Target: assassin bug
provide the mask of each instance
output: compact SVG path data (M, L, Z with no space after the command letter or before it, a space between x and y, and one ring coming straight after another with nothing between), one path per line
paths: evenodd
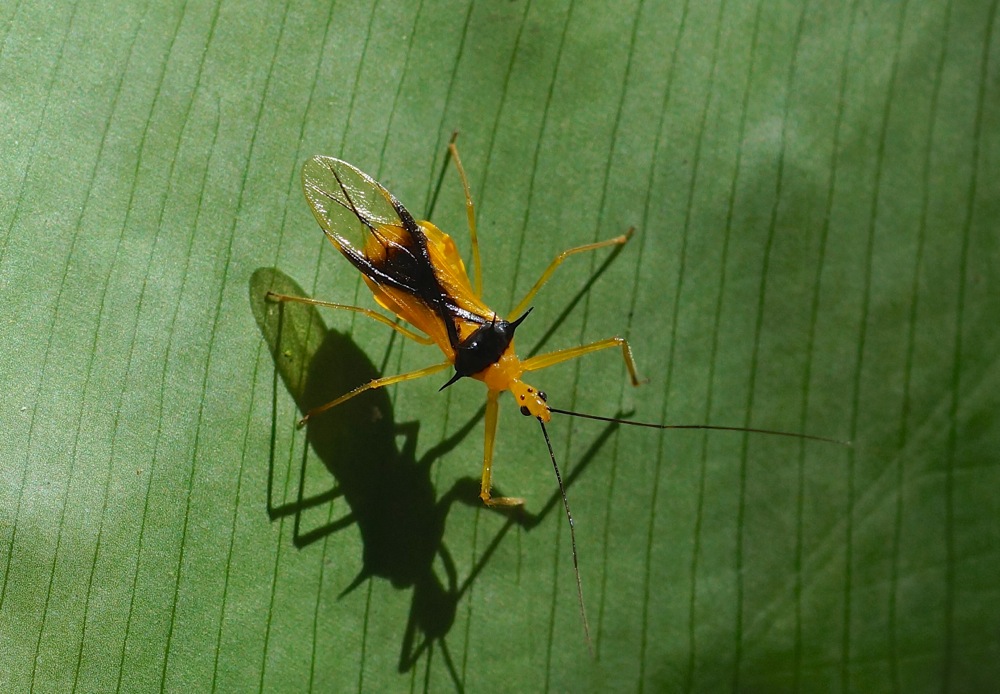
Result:
M474 284L469 278L454 241L429 221L416 221L403 205L377 181L347 162L327 156L313 156L302 166L303 189L315 217L327 238L362 275L377 304L420 332L414 331L371 309L273 293L268 296L276 301L295 301L360 313L382 323L417 343L437 345L446 357L444 362L406 373L376 378L305 414L299 424L366 391L428 376L452 367L454 371L441 390L467 376L486 384L485 435L480 497L488 507L522 506L523 498L492 496L492 464L500 394L510 390L522 414L538 420L558 482L569 524L576 583L585 633L590 644L578 563L573 521L562 480L545 425L554 413L660 429L702 429L753 432L827 441L831 439L776 431L704 425L662 425L578 413L549 406L545 393L523 381L523 375L605 349L619 348L634 386L641 383L630 345L625 338L613 337L520 360L514 350L514 333L531 311L528 305L558 266L570 255L626 244L633 230L612 239L571 248L557 256L511 312L503 317L483 303L481 269L474 209L469 183L452 137L448 148L464 189L472 249Z

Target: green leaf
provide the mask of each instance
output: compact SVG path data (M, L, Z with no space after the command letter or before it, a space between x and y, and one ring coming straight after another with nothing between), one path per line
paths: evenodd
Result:
M514 2L9 3L0 10L0 110L5 159L0 174L0 285L8 305L0 372L5 395L0 434L0 690L563 691L984 691L1000 679L1000 501L1000 332L998 3ZM368 289L317 230L297 182L302 162L315 152L342 157L379 179L418 217L428 212L469 257L462 189L444 154L454 129L476 199L487 302L506 313L561 249L637 230L622 250L570 257L536 298L517 339L521 355L625 335L648 382L635 390L612 350L530 375L556 407L645 421L764 428L852 440L853 446L740 433L651 430L555 417L549 428L576 522L581 576L596 659L589 656L580 619L567 524L538 428L504 399L494 472L500 492L526 497L525 514L499 514L478 504L484 389L469 379L439 393L435 377L376 392L295 428L303 410L376 376L432 365L442 357L357 314L266 302L268 288L374 308Z

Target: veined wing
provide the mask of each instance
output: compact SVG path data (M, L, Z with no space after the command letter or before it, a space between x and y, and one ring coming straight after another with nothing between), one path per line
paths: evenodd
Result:
M371 177L350 164L332 157L314 156L305 163L302 173L303 187L315 217L331 242L364 276L378 303L429 335L451 356L464 338L479 326L494 319L494 315L473 293L463 265L451 238L429 223L419 224L392 194Z
M395 197L370 176L347 162L331 157L317 155L309 159L302 168L303 189L315 217L323 230L340 251L352 260L350 249L361 255L381 227L397 228L403 234L407 220L413 222L412 218Z

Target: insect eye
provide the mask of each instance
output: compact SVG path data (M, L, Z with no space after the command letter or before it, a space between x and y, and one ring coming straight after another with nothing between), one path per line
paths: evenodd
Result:
M547 396L545 392L539 390L538 394L539 398L543 401L547 401Z
M527 406L521 406L520 409L521 414L525 416L531 416L531 412Z

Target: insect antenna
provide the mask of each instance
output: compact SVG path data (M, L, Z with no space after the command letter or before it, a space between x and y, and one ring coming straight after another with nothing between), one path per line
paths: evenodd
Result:
M574 521L571 513L565 488L554 454L552 446L543 421L538 419L553 466L569 525L573 562L581 617L586 641L591 657L595 656L585 609L581 576L579 568L577 549L575 537Z
M853 442L812 435L756 428L691 424L660 424L589 414L549 407L550 412L581 418L620 424L664 430L671 429L689 429L723 431L753 433L816 441L851 447Z

